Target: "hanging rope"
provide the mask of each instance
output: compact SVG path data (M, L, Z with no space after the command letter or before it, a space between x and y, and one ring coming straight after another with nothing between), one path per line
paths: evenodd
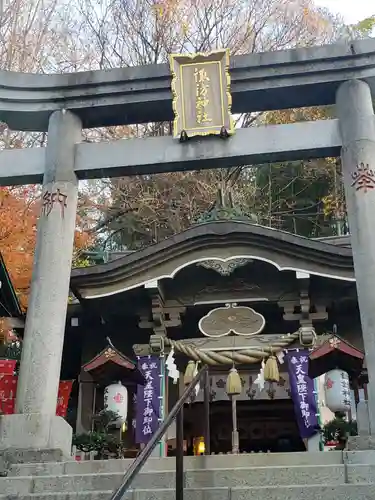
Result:
M203 351L191 344L181 341L177 341L164 337L165 346L172 347L177 351L184 354L192 360L201 362L212 366L217 365L247 364L257 363L269 355L274 355L286 348L296 340L300 338L300 330L292 334L282 336L271 344L261 348L253 348L235 351Z

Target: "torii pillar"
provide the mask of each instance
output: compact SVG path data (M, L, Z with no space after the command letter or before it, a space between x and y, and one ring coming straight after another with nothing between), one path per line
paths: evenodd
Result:
M364 81L352 80L344 83L339 87L336 98L336 106L342 141L341 155L352 250L365 353L369 381L368 390L368 410L370 434L375 443L375 120L370 88Z
M70 112L64 110L55 112L50 116L48 132L48 142L46 150L41 213L38 223L36 247L29 303L26 323L16 401L16 414L0 417L0 449L61 450L64 455L70 456L72 431L70 425L61 417L56 416L56 409L67 309L78 196L78 180L74 171L75 145L81 141L82 126L79 118Z

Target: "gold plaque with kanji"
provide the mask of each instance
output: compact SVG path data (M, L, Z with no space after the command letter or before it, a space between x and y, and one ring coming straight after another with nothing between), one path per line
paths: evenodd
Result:
M226 135L234 133L234 129L231 111L230 77L229 72L229 49L215 51L205 54L174 54L170 56L170 64L172 76L172 92L174 116L173 136L179 138L185 133L187 137L211 135Z

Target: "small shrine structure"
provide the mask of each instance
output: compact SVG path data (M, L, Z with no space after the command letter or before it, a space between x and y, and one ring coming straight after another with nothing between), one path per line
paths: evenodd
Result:
M352 380L358 379L359 376L363 373L364 353L362 350L355 347L337 335L331 335L326 341L311 352L309 356L309 374L311 378L315 378L332 370L338 368L346 371Z
M79 376L79 404L77 410L77 433L87 432L92 426L94 416L104 409L108 409L117 413L121 412L122 404L124 399L128 400L128 392L133 398L139 384L143 386L145 382L144 377L137 367L137 363L126 356L113 345L109 338L107 338L108 345L89 361L81 367L81 372ZM133 406L128 404L126 400L124 412L124 421L119 421L120 425L125 423L125 428L131 426L133 416L132 412ZM125 388L109 395L110 402L106 396L106 389L116 383Z
M325 375L325 382L324 383L326 396L330 399L332 394L335 393L334 398L338 400L338 404L343 410L347 409L351 418L356 410L358 404L361 400L360 389L364 390L363 399L367 400L367 373L364 366L365 355L363 351L355 347L348 342L337 335L333 334L326 341L311 352L309 356L309 377L314 378ZM339 384L342 390L337 389L335 378L340 377ZM352 388L354 401L350 398L349 388Z

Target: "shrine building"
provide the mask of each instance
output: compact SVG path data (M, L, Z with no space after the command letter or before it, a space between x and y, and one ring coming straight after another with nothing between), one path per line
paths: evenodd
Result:
M209 364L210 398L210 453L231 452L232 414L230 397L226 394L226 381L230 369L235 366L241 379L242 389L237 398L237 422L240 452L279 451L280 440L288 438L291 450L304 450L316 430L303 436L299 420L303 419L306 427L320 425L333 416L326 403L325 389L320 377L315 378L310 389L305 383L296 386L294 396L290 368L298 353L310 353L330 341L332 349L342 342L349 354L360 359L363 346L351 248L348 236L313 240L242 221L227 220L198 224L179 234L141 250L114 254L92 266L74 269L71 276L71 291L74 297L68 308L61 380L75 380L67 418L78 434L92 429L92 416L105 406L105 387L119 383L127 388L126 437L128 448L137 450L141 425L146 433L152 432L152 418L136 419L139 406L139 386L146 393L144 375L156 368L148 359L160 359L160 380L153 380L159 403L157 421L162 420L184 390L184 376L188 367L200 362ZM184 426L187 446L193 449L195 441L203 435L203 392L200 388L184 412ZM357 371L354 384L351 376L350 401L344 402L344 407L354 417L356 402L366 398L366 377ZM263 378L265 362L271 356L276 358L279 375L273 382ZM172 426L167 435L166 451L173 454L175 432ZM308 389L314 392L316 409L308 405ZM167 364L175 361L179 374ZM302 394L295 410L298 393Z

